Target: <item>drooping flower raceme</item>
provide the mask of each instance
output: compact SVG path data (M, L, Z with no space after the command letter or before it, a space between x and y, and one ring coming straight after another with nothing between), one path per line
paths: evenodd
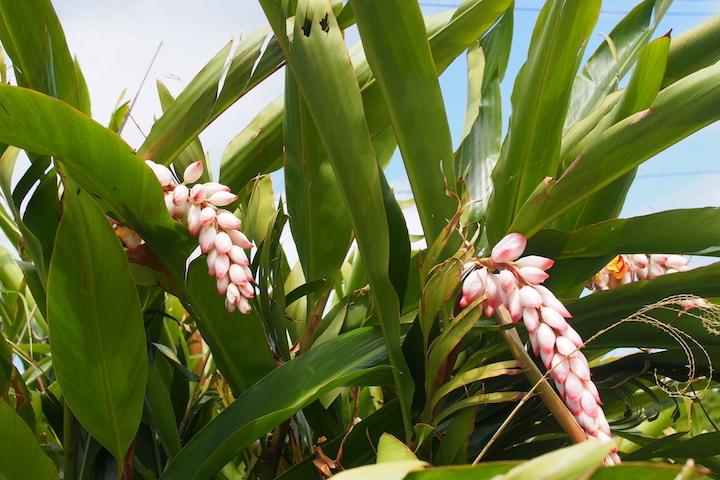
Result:
M630 255L622 254L617 256L612 260L599 272L592 277L587 286L590 290L608 290L640 280L651 279L668 274L688 270L689 258L682 255L672 254L634 254Z
M245 249L250 249L254 246L240 230L241 222L231 211L222 208L234 202L238 197L230 191L228 186L216 182L196 183L203 171L203 166L200 161L193 163L184 170L182 183L178 183L170 169L147 159L146 164L152 169L163 188L166 207L173 218L186 225L190 233L197 238L203 254L207 254L208 274L216 277L218 294L225 296L225 304L228 311L232 312L237 309L246 314L251 308L248 299L254 297L253 278Z
M490 258L478 259L467 264L463 270L464 280L459 305L464 308L482 295L486 297L484 304L484 314L490 318L501 304L509 311L514 322L523 321L528 331L533 353L541 358L546 369L552 369L551 375L560 395L588 437L604 442L611 442L611 431L602 409L598 391L591 379L591 373L587 360L579 348L583 346L583 340L566 320L571 314L549 289L541 285L549 276L546 271L553 266L553 260L538 256L528 256L520 258L526 247L527 240L522 234L512 233L501 240L492 250ZM620 459L614 451L605 463L619 463Z

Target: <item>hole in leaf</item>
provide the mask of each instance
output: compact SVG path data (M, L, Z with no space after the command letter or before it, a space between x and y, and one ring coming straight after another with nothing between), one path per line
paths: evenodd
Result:
M320 22L321 29L325 32L328 33L330 28L328 19L328 15L326 12L326 14L322 20Z
M303 24L302 29L305 36L308 37L310 36L312 26L312 22L310 18L306 18Z

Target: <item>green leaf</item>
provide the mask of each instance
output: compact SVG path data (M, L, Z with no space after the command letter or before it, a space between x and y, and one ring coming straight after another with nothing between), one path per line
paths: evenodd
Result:
M181 176L187 166L197 161L202 161L204 168L202 174L197 181L202 183L210 181L209 169L203 148L199 137L195 137L182 152L179 153L173 162L173 166L177 174ZM171 107L175 100L165 84L158 80L156 83L160 102L163 112L166 112Z
M295 19L304 19L295 22L291 46L285 45L286 38L282 41L288 65L307 104L331 163L350 216L359 249L371 286L371 295L376 306L390 361L394 369L396 388L405 417L406 437L411 435L409 410L414 386L401 350L399 314L399 299L389 279L389 237L387 220L378 168L363 111L360 92L345 45L343 35L326 0L306 0L298 3ZM284 21L276 23L279 7L271 0L262 0L261 3L278 37L282 39L285 26ZM338 131L353 132L353 135L337 135Z
M363 369L377 364L384 356L381 338L374 329L358 329L324 343L276 369L240 395L234 402L200 431L180 452L170 463L162 477L166 480L180 478L210 478L245 447L261 436L328 391L351 382L363 373Z
M68 49L64 33L50 0L35 0L31 2L17 2L10 0L2 0L0 4L0 40L12 61L17 85L29 88L49 94L66 102L86 114L90 113L88 94L83 76L73 59Z
M656 252L711 256L720 256L720 242L714 232L720 230L720 209L715 207L670 210L648 215L621 219L613 219L580 228L569 233L552 230L542 230L529 242L528 251L556 259L568 259L612 256L622 253L630 254Z
M586 138L577 147L579 155L558 181L549 180L541 183L519 211L510 230L532 236L544 226L584 199L621 177L652 156L720 118L720 111L710 106L720 102L720 65L714 65L686 77L660 92L651 108L629 117L596 136Z
M417 458L410 448L391 434L384 433L379 440L377 450L377 459L376 463L382 463L404 461L417 461Z
M431 408L434 408L440 401L445 396L452 391L475 382L494 377L505 375L514 375L522 373L519 369L519 363L513 359L508 361L498 362L471 369L457 374L449 381L436 390L431 401Z
M167 454L171 458L179 452L181 447L176 422L172 400L168 389L157 370L156 366L150 366L148 373L148 379L145 399L147 410L154 428Z
M42 480L59 479L58 474L53 463L41 449L35 436L25 423L13 410L8 404L0 399L0 458L4 459L0 464L0 477L7 479L19 479L24 478Z
M366 56L384 100L404 162L423 229L429 243L433 242L455 211L455 202L445 194L445 182L443 175L451 181L455 178L451 138L442 96L419 4L400 0L368 0L353 3L353 10Z
M272 38L265 49L265 41L269 33L265 27L254 32L238 44L234 56L230 59L231 45L226 45L198 74L180 94L172 105L154 125L145 141L138 151L140 158L150 158L159 163L169 163L178 155L217 117L254 87L282 65L282 55L276 41Z
M118 136L67 105L44 95L15 87L0 85L0 102L6 107L0 110L0 141L46 155L52 155L62 164L64 173L102 203L112 216L138 232L156 255L175 286L177 295L197 322L203 337L207 341L222 372L237 392L252 385L263 375L275 367L260 319L255 315L228 314L223 304L223 299L215 294L215 281L206 275L205 257L201 257L192 264L185 283L186 258L197 246L197 241L189 235L185 227L173 221L168 214L162 198L161 188L151 171Z
M509 58L513 27L513 11L509 9L496 26L479 41L468 49L468 105L465 117L465 135L456 155L459 172L458 176L464 178L467 189L469 206L469 221L477 221L484 214L492 188L491 175L499 156L502 140L502 112L500 83L503 78Z
M611 452L612 444L599 442L590 440L570 447L565 448L543 455L514 468L505 474L497 477L493 480L520 480L530 478L546 478L556 480L575 480L591 473L599 468L603 459Z
M703 23L678 35L671 44L668 63L662 84L663 88L701 69L716 63L720 58L720 50L716 47L720 41L720 17L715 15Z
M380 478L384 480L401 480L405 478L408 473L424 469L425 463L418 460L406 460L402 461L398 461L381 463L376 465L368 465L343 471L333 477L337 480L363 480L369 478Z
M673 0L644 0L634 7L614 28L589 59L583 69L574 82L568 114L565 123L566 129L594 110L610 92L616 88L619 81L632 66L640 49L645 45L664 15Z
M660 90L662 80L667 62L670 45L670 37L666 35L651 42L642 49L631 78L620 100L609 114L601 120L590 135L594 135L605 130L615 123L651 106ZM567 214L565 219L561 219L561 224L577 226L590 224L610 218L617 217L621 210L630 187L635 177L636 170L632 170L597 193ZM568 163L577 156L577 152L571 150L568 154Z
M542 179L557 172L560 162L559 156L564 122L568 109L573 82L588 38L596 23L600 9L600 0L551 0L543 7L535 27L527 60L516 80L512 96L513 109L508 134L493 175L494 190L489 201L487 218L488 238L489 244L494 245L506 233L521 206Z
M48 282L48 315L54 368L66 401L79 421L120 463L139 427L147 375L147 353L141 306L122 247L102 212L86 194L78 191L67 191L63 202L64 210L58 231Z
M675 438L672 442L663 441L664 439L652 442L640 449L628 455L628 459L672 458L685 459L689 458L700 459L707 457L712 457L720 454L720 447L718 441L720 438L720 432L708 432L688 438Z
M313 120L290 72L286 72L284 133L285 139L285 183L290 226L304 275L307 281L325 280L332 284L342 264L352 240L352 231L349 214L344 204L332 167Z

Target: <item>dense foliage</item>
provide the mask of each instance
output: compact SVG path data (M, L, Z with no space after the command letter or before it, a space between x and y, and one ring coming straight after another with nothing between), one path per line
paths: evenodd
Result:
M512 0L465 0L457 9L424 18L416 0L259 0L270 25L219 51L176 98L158 81L162 112L141 146L129 146L120 136L131 102L120 104L106 127L91 118L88 89L49 0L0 0L0 41L5 52L0 70L0 226L8 241L0 254L0 479L95 478L376 479L686 479L720 475L716 359L720 358L719 263L688 269L686 255L717 257L720 217L716 208L671 210L640 217L618 219L638 165L720 118L720 16L673 37L654 32L672 0L640 0L583 63L601 7L601 0L546 0L535 26L526 62L514 82L510 120L504 129L500 86L508 63L513 27ZM222 113L278 69L284 69L286 91L229 142L215 180L198 135ZM468 101L462 141L455 151L437 77L460 55L468 56ZM412 190L412 199L398 202L383 172L398 147ZM424 237L409 236L403 208L417 210ZM300 260L291 265L281 235L288 228ZM282 169L285 191L276 197L270 174ZM344 32L356 27L362 42L348 49Z

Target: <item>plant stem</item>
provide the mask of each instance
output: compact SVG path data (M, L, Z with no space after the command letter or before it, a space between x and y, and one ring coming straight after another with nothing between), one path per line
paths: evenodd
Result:
M63 446L64 468L64 479L69 480L73 480L77 478L77 467L76 463L78 436L78 424L67 402L63 403Z
M533 386L513 410L476 458L472 464L477 464L484 456L501 433L509 424L519 410L532 395L536 391L555 418L574 443L579 443L586 440L586 436L571 413L533 361L527 352L516 330L516 328L502 330L501 332L513 356L520 364L527 378ZM497 321L501 325L510 325L514 324L506 308L502 305L496 312Z

